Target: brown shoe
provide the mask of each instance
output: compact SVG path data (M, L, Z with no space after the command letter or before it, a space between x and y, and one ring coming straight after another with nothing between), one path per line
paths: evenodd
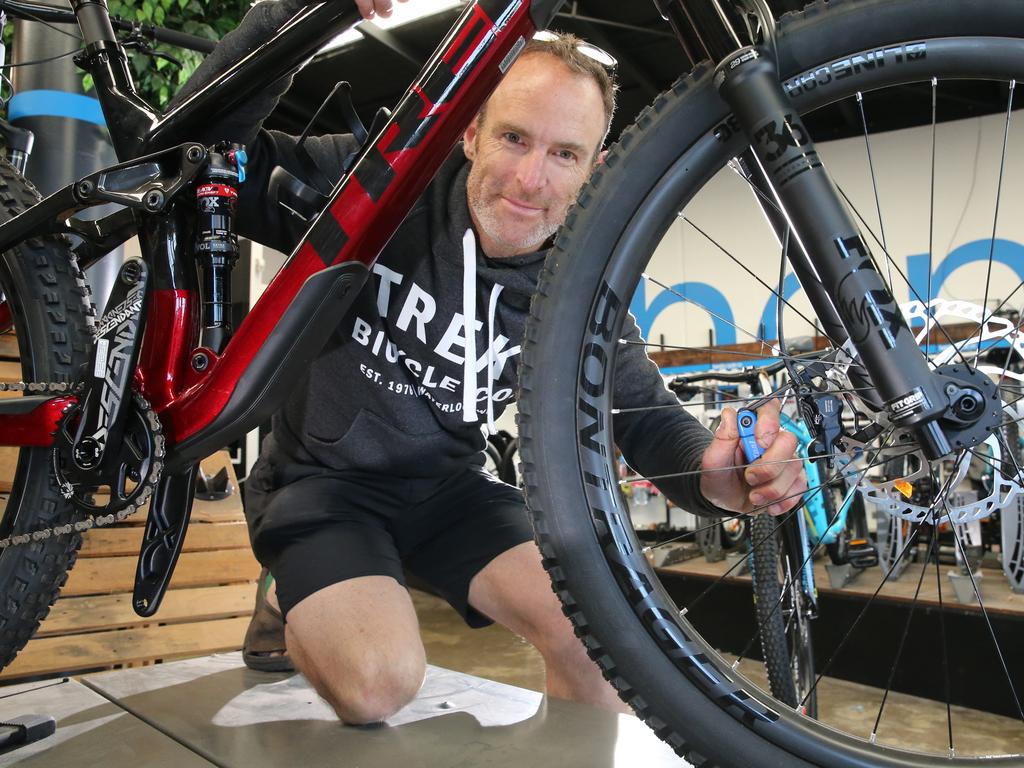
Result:
M269 672L285 672L294 671L294 665L286 651L284 622L281 613L270 605L265 596L273 580L268 569L262 568L259 578L254 612L246 633L243 646L243 660L247 667L254 670Z

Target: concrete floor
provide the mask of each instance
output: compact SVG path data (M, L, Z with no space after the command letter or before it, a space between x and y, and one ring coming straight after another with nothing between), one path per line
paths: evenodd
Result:
M443 600L415 591L413 597L420 620L428 661L439 666L541 692L544 684L543 661L529 644L496 625L478 631L468 628ZM878 733L880 743L924 751L942 752L949 742L945 703L890 693ZM1024 753L1024 722L955 706L952 714L954 743L957 756ZM825 722L862 738L870 736L882 696L882 690L846 682L827 679L822 682L819 697L819 717ZM742 673L766 688L767 684L760 662L747 660L739 667Z

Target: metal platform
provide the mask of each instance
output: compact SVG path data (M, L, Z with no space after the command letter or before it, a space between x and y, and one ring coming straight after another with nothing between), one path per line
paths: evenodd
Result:
M236 767L345 765L363 768L518 768L552 766L567 768L686 767L639 719L561 700L547 700L539 693L431 666L417 700L380 726L345 727L300 675L256 673L245 668L238 652L140 668L103 673L64 682L40 682L0 688L0 721L23 714L50 714L58 720L55 735L0 756L0 766L80 768L188 768L214 765Z

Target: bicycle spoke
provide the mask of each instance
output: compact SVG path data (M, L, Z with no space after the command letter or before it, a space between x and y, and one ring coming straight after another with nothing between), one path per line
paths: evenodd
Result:
M875 170L869 137L863 94L858 90L856 97L862 122L865 143L865 147L870 173L879 227L882 238L883 252L888 253L887 245ZM887 260L888 289L890 294L894 291L891 267L891 260Z
M986 320L987 304L990 285L992 264L994 259L994 253L1000 207L1003 178L1005 166L1013 99L1016 81L1011 79L1009 87L1000 166L998 177L989 252L984 299L982 305L982 323L983 327ZM977 363L977 354L975 359Z
M849 500L849 495L856 492L856 487L866 476L869 470L887 462L891 456L876 464L869 464L860 471L856 482L852 484L850 489L842 504L837 508L835 514L817 540L808 547L808 553L796 569L798 575L802 573L804 569L811 560L816 549L820 546L829 532L839 519L843 508ZM815 489L809 489L804 496L814 490L822 494L833 483L840 479L841 469L837 469L832 476ZM765 620L769 620L785 601L787 591L783 589L778 600L772 608ZM757 636L756 632L745 648L748 651ZM885 445L880 445L875 449L874 456L885 449ZM792 580L790 589L797 589L797 580ZM734 665L734 668L743 659L743 653ZM781 528L782 523L774 529L773 534ZM891 437L891 431L887 437ZM805 704L806 698L801 704ZM755 546L751 545L752 551Z
M690 400L677 403L630 407L632 408L613 408L609 410L612 415L652 411L682 407L687 408L708 407L708 403L704 401L694 401ZM791 397L791 392L782 392L783 388L780 388L773 393L755 397L733 398L721 397L721 403L726 406L755 402L765 402L771 400L779 400L784 401ZM873 391L874 387L852 387L830 390L830 394L844 394ZM704 387L697 385L692 385L697 389L704 392L722 395L721 391L711 387ZM786 390L792 389L792 385L788 384L784 386Z
M682 301L693 305L709 313L711 316L724 322L736 330L749 336L757 341L764 342L759 336L741 327L729 319L715 312L706 306L686 296L678 291L673 287L665 284L645 272L641 274L641 278L649 281L662 288L678 298Z
M996 653L1010 688L1019 719L1024 723L1024 709L1022 709L1019 697L1006 663L1004 655L993 627L989 613L984 604L981 592L967 558L967 554L955 525L953 525L948 504L944 503L947 519L950 523L956 545L964 562L968 564L967 572L971 582L972 588L977 599L984 619L995 648Z
M680 218L699 232L706 240L731 259L740 269L749 274L759 283L771 292L774 297L801 316L808 325L817 328L817 324L809 317L798 309L773 288L764 281L747 266L734 256L723 246L686 216L680 213ZM834 339L828 339L836 346L843 346ZM824 329L820 329L823 334Z
M1024 280L1021 280L1013 290L997 305L987 317L984 316L984 307L983 310L983 319L970 335L970 337L982 330L984 328L984 324L989 319L997 314L1022 287L1024 287ZM1021 328L1020 323L1017 328Z
M894 681L896 672L908 637L911 623L917 604L927 569L926 567L921 569L918 582L908 614L898 649L890 669L886 685L872 729L869 739L870 743L875 743L877 739L877 734L884 708ZM938 539L933 537L925 560L926 564L930 560L932 551Z
M812 492L826 487L839 478L839 470L823 483L796 494L788 495L771 503L775 504L792 498L805 497L798 505L788 512L777 517L780 521L772 531L770 535L774 535L793 514L803 509L807 502L806 495ZM692 610L695 605L701 601L703 597L734 571L742 562L742 560L731 567L703 591L683 612ZM866 465L861 471L866 475L867 471L875 467L883 465L888 459ZM768 537L764 537L757 544L751 543L751 550L764 543ZM772 505L765 505L754 510L751 514L766 509Z
M688 470L658 475L634 475L621 478L619 482L630 482L640 480L655 480L690 476L721 472L732 472L752 466L752 462L728 467ZM758 460L758 466L766 466L778 464L785 464L806 461L802 456L793 458L768 461ZM917 448L911 448L906 451L890 455L887 459L911 454L916 452ZM846 457L845 452L822 455L822 458L833 457ZM779 499L774 502L795 498L796 494ZM885 462L881 462L870 464L869 468L880 466ZM823 486L819 485L807 489L803 492L809 492ZM771 504L757 509L766 509Z
M827 673L832 664L842 651L871 606L889 580L899 563L909 550L921 529L923 523L915 523L911 533L901 550L893 560L878 586L860 611L843 638L818 675L813 686L804 699L804 703ZM948 486L956 474L953 472L935 498L941 498L948 490ZM929 512L934 512L937 502L933 502ZM957 460L963 461L963 453Z
M845 362L830 361L811 358L803 355L780 355L771 350L769 354L764 354L713 347L681 345L666 345L645 340L635 341L620 338L619 343L624 345L641 346L647 348L657 348L661 350L705 352L748 358L773 361L788 360L798 363L816 362L823 365L844 366L863 368L862 364L857 360ZM765 341L759 340L763 346L770 347Z
M935 563L935 569L940 630L941 659L945 691L945 697L947 716L948 742L948 752L950 759L955 755L953 739L950 684L948 662L948 647L945 625L945 617L942 592L942 584L939 560L936 552ZM939 524L935 521L932 528L932 536L937 538L939 534ZM931 475L934 483L934 474L932 470Z
M690 531L686 531L670 539L656 543L658 544L643 547L641 551L645 554L652 552L664 546L681 541L689 537L693 537L698 534L716 527L723 523L749 517L748 513L737 513L729 517L717 518L708 524Z
M738 568L742 565L743 561L742 559L736 562L707 587L687 606L680 610L680 616L685 615L694 609L703 599L708 594L722 582ZM797 506L777 518L778 522L769 534L762 538L755 544L751 541L751 549L763 544L778 532L788 519L803 509L806 501L801 501Z
M925 305L925 332L924 337L926 342L930 335L933 314L931 306L934 247L934 218L936 145L937 125L937 78L933 77L931 81L931 97L932 113L930 186L928 252L927 272L928 276ZM930 357L926 352L926 356L930 363ZM926 351L929 345L925 344Z

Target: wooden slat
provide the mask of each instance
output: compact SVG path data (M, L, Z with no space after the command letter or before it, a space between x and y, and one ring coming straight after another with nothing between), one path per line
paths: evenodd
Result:
M5 493L9 493L12 488L12 482L15 472L20 449L15 447L7 446L0 446L0 492ZM6 502L0 502L1 506Z
M250 615L254 606L256 582L216 587L169 590L155 617L143 618L137 615L132 607L130 594L62 598L58 600L41 626L36 637L101 629L124 628L160 622L200 621Z
M170 585L175 588L235 583L255 580L261 567L248 549L234 549L224 551L182 553L179 559ZM102 594L133 591L137 557L133 556L119 557L84 558L75 565L61 594L66 597L93 594Z
M14 382L21 381L23 377L22 368L20 362L4 361L0 361L0 381L7 382Z
M772 348L778 341L773 339L762 342L757 341L730 345L720 345L712 347L683 347L653 352L648 350L650 358L661 368L680 367L690 365L708 365L718 363L743 363L750 366L759 358L772 358ZM944 325L941 329L930 330L928 341L932 344L947 344L951 341L961 341L968 338L977 331L977 324L969 323ZM815 350L825 349L830 343L826 337L816 336L813 340Z
M248 549L250 545L246 524L242 522L230 522L228 523L203 523L190 525L185 537L183 552L236 549ZM95 528L85 534L80 557L105 557L138 555L143 532L143 525Z
M39 638L28 645L0 675L1 679L47 674L151 660L162 660L240 649L249 620L247 616L212 621L155 626L133 629Z
M0 334L0 358L19 359L19 351L16 336L12 333Z

